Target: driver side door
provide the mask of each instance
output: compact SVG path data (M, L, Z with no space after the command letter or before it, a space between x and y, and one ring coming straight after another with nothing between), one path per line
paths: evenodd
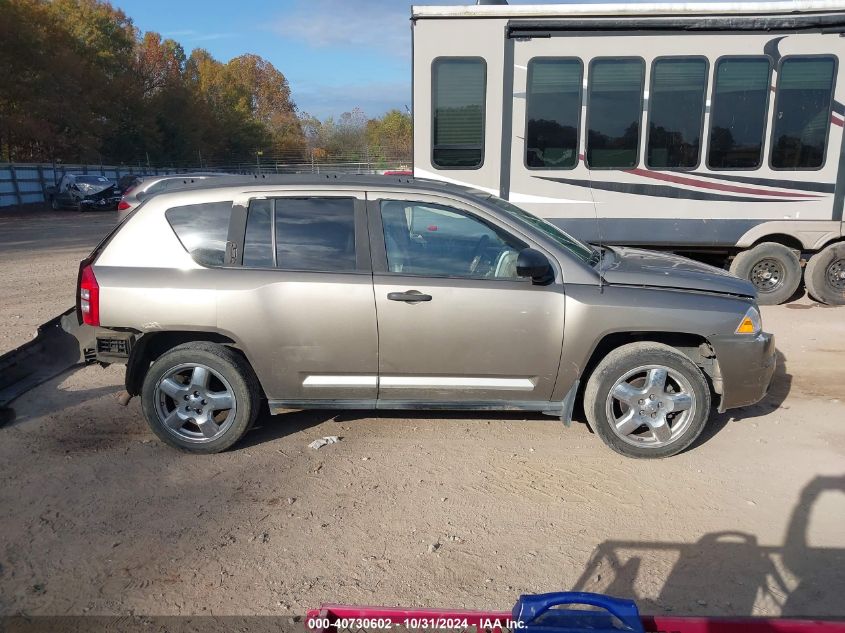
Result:
M509 403L522 408L538 408L551 397L560 362L565 300L562 284L537 285L516 275L516 256L521 249L533 245L527 238L498 224L493 217L460 202L423 196L408 199L407 194L368 193L368 209L379 339L379 407L408 406L418 403L464 404Z

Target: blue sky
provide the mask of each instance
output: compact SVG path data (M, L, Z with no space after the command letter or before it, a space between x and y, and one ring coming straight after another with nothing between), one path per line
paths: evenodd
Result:
M144 31L152 30L179 41L187 52L198 47L205 48L216 58L224 62L243 53L255 53L270 61L287 77L298 109L322 118L360 107L370 116L379 115L388 109L410 107L410 8L413 3L406 0L235 0L112 0L112 4L120 8ZM418 0L415 4L467 4L474 0L448 0L432 1Z

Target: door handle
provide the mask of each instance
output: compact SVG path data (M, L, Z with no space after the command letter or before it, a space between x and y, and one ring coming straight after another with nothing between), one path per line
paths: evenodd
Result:
M432 295L424 294L416 290L410 290L405 292L390 292L387 296L388 300L395 301L399 301L412 303L432 301Z

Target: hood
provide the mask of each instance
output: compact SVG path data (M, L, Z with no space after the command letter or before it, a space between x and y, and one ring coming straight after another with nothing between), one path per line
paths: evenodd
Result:
M606 249L599 271L607 283L624 285L661 287L694 290L754 297L756 293L752 284L748 281L739 278L722 269L673 254L632 248L613 246Z
M87 196L91 196L102 193L109 193L109 190L115 190L115 185L109 183L99 184L81 183L77 183L77 186L80 192Z

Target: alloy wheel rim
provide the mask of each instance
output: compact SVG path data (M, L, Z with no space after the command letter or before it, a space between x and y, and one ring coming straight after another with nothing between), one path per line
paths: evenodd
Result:
M771 258L764 258L755 264L752 268L750 277L753 284L758 291L763 292L772 292L783 286L785 275L785 270L783 264L778 260Z
M835 259L828 267L826 271L827 284L839 292L845 292L845 259Z
M661 448L675 441L687 431L695 415L696 399L691 383L679 372L663 365L645 365L629 371L616 381L609 391L606 404L606 414L612 430L620 439L633 446L649 448Z
M220 373L205 365L196 363L184 363L169 369L158 382L155 389L156 412L165 429L182 441L201 444L213 441L225 433L234 422L237 410L237 402L231 385Z

